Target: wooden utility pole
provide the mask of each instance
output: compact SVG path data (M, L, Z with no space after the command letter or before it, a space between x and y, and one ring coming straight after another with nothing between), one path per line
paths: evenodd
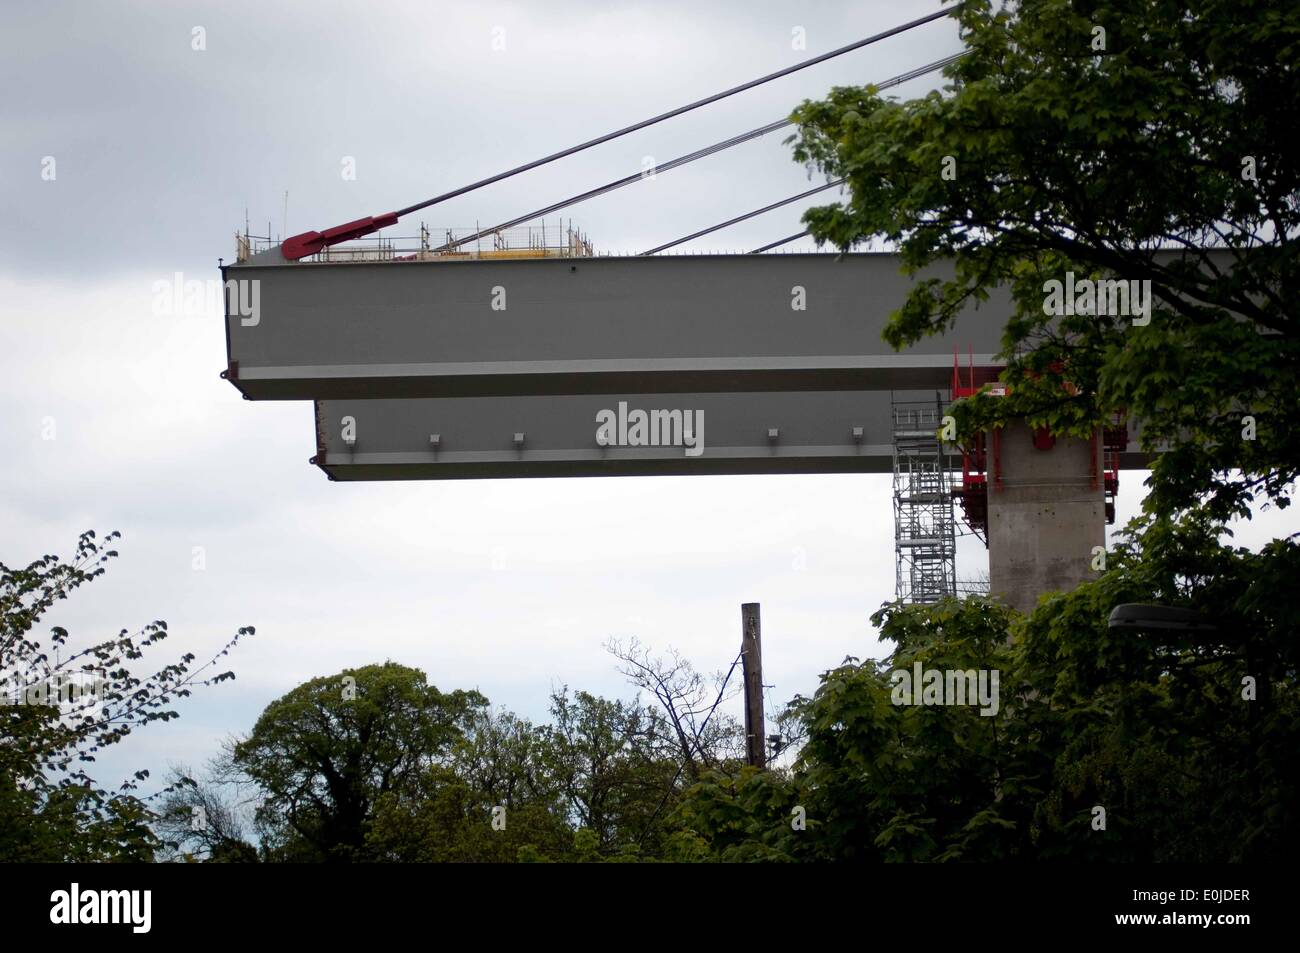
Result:
M747 740L747 763L763 770L766 766L766 744L761 661L760 608L758 603L742 603L742 660L745 700L745 725Z

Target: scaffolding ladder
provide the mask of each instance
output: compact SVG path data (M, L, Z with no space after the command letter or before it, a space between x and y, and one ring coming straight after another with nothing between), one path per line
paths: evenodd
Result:
M951 479L951 462L938 434L942 426L944 402L937 391L932 401L901 401L891 394L893 430L893 496L895 521L896 597L909 604L928 604L956 594L956 536Z

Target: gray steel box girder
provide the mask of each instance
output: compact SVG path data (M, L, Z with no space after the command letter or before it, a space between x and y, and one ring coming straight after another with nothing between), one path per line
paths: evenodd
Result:
M334 480L499 478L508 477L849 472L888 473L893 465L891 394L882 391L586 395L409 399L341 399L316 402L317 462ZM704 411L702 455L687 457L684 447L599 447L596 438L598 411L617 410L620 401L629 409ZM934 390L897 394L900 400L935 401ZM1136 453L1121 455L1122 467L1144 467L1146 458ZM352 417L353 443L343 440L343 418Z
M1004 291L962 313L950 334L928 338L902 353L895 353L879 336L890 313L902 304L914 280L899 274L896 254L717 255L652 258L614 257L532 260L375 263L277 263L274 255L224 269L226 279L259 280L259 313L256 325L245 325L238 313L227 316L228 377L251 399L298 399L612 393L831 390L945 387L950 383L954 346L985 364L996 350L1010 304ZM796 286L802 288L807 310L792 309ZM504 289L505 310L493 310L494 289Z

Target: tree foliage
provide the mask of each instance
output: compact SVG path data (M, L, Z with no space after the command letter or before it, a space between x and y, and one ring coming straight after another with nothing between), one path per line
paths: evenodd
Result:
M335 676L312 679L267 706L248 737L235 744L231 763L265 794L257 812L266 842L288 859L347 861L364 859L374 807L382 796L414 784L428 767L446 757L475 712L488 702L474 691L440 692L417 670L390 662L347 670Z
M305 683L268 706L247 738L235 740L217 764L216 779L251 792L258 846L250 844L232 799L218 784L194 782L182 771L182 786L169 800L164 820L188 857L201 860L334 861L471 862L693 859L704 850L694 835L682 836L669 819L700 764L722 765L734 740L705 718L695 722L690 747L682 748L682 734L662 709L562 688L552 692L549 724L535 724L506 710L493 710L478 692L438 692L420 671L391 663L353 669ZM641 675L657 671L667 684L700 688L689 664L676 655L670 666L643 652ZM198 832L185 827L196 811L208 821Z
M1100 579L1046 600L1027 619L985 599L947 600L934 606L885 606L874 619L895 649L883 663L850 661L824 674L816 695L793 703L810 736L793 771L714 776L689 792L678 817L717 860L971 861L1004 860L1147 861L1232 861L1288 858L1300 842L1300 771L1292 755L1300 741L1296 632L1300 609L1280 595L1300 567L1300 545L1277 540L1259 553L1222 544L1219 525L1202 516L1131 529ZM1000 670L1000 708L989 718L972 706L895 704L891 672L923 668ZM1210 636L1136 634L1108 629L1106 619L1114 605L1137 601L1183 606L1205 612L1220 629ZM796 807L806 814L806 830L792 824Z
M810 210L804 217L814 237L845 249L870 238L897 246L906 269L923 277L884 331L895 348L948 328L965 303L985 301L995 285L1011 288L1015 312L990 316L1003 324L1008 397L979 396L959 403L955 413L964 434L1020 416L1060 433L1085 436L1116 411L1140 419L1148 446L1168 445L1156 462L1148 506L1167 514L1208 499L1216 516L1242 514L1257 495L1286 505L1290 485L1300 471L1300 398L1294 385L1300 365L1300 254L1295 241L1300 220L1300 160L1292 145L1300 83L1300 6L1264 0L1023 0L1015 5L965 0L955 13L967 54L948 68L949 89L903 102L886 99L871 87L843 87L796 110L795 157L849 184L849 202ZM1155 306L1145 327L1126 316L1045 314L1045 283L1074 275L1151 281Z
M113 532L100 541L92 530L81 536L71 561L49 554L19 569L0 564L0 675L4 680L4 697L0 709L0 858L9 861L148 861L162 845L151 827L156 818L150 802L166 791L144 796L136 793L150 772L140 769L114 791L101 786L90 774L97 755L146 725L177 719L176 702L197 687L235 678L232 672L210 671L253 627L242 627L217 655L196 669L191 652L149 674L139 673L137 664L169 635L165 621L151 622L133 635L123 628L116 636L78 649L66 628L52 627L47 641L33 631L45 615L82 586L101 576L118 552L110 547L119 534Z

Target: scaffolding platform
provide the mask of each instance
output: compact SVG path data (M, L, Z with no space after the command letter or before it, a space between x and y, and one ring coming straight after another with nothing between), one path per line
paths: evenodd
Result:
M558 220L551 223L481 230L477 227L431 229L421 222L419 236L372 236L325 248L301 260L315 263L492 260L559 258L588 258L595 255L594 247L588 236L574 227L571 220ZM245 263L254 255L279 245L279 240L266 236L250 235L246 232L236 235L236 262Z

